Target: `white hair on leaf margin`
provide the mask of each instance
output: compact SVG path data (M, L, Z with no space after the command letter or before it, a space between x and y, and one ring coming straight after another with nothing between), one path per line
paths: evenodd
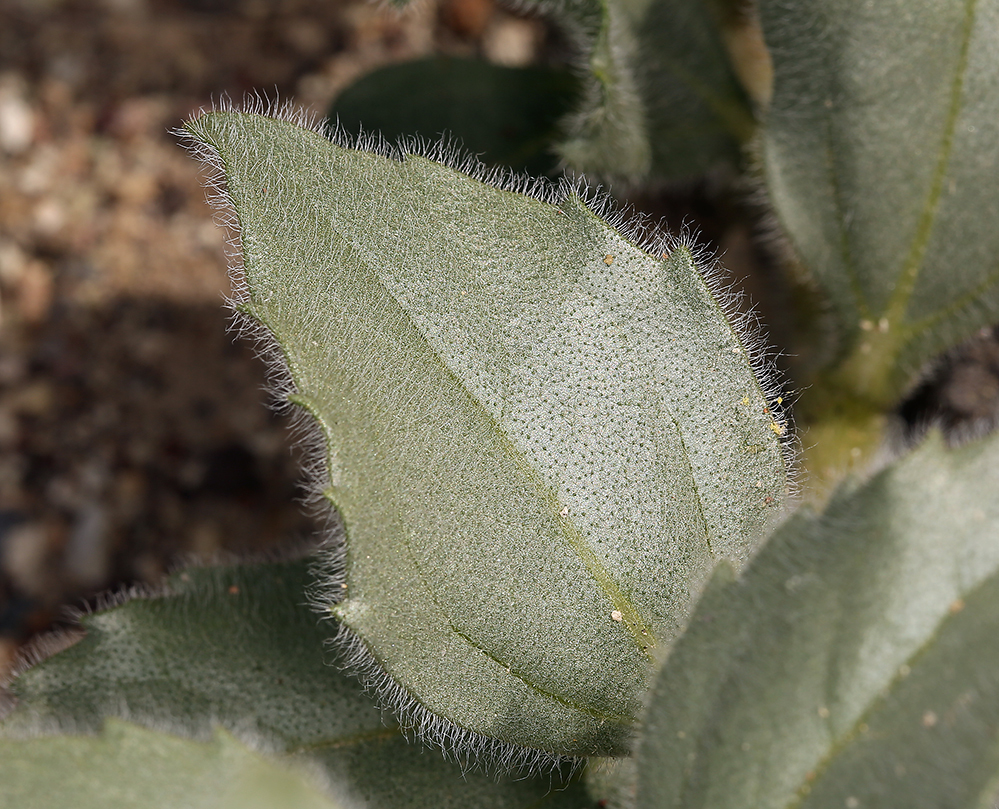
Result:
M223 111L267 116L313 131L339 146L403 162L410 154L434 161L490 186L531 197L557 208L573 197L650 257L664 261L675 249L685 249L732 328L767 401L775 424L788 424L783 390L772 362L773 353L760 335L758 318L739 307L740 300L716 255L697 243L695 236L686 226L676 235L632 208L622 206L601 187L589 187L582 176L552 180L482 163L452 139L429 140L413 135L392 144L377 133L361 132L356 136L289 101L269 100L259 93L248 96L239 108L226 96L210 110L201 110L195 115ZM292 407L297 390L283 351L269 331L245 313L243 305L248 299L238 218L226 187L224 169L218 154L183 129L175 131L191 153L205 165L205 187L218 224L226 230L226 251L232 288L228 303L233 311L232 329L242 337L250 338L267 367L272 407L291 416L293 436L303 447L309 511L326 521L325 539L313 563L314 581L307 596L314 609L326 619L333 620L329 607L346 597L345 535L335 510L324 495L329 488L326 440L317 422L304 407ZM396 715L404 734L434 746L466 768L478 764L495 773L549 771L580 766L583 760L537 749L526 748L481 735L430 712L384 670L363 639L340 623L328 644L336 653L338 665L356 675L382 706ZM779 435L791 481L796 453L791 429Z
M343 624L337 623L336 633L326 642L338 666L356 677L381 707L396 717L401 731L406 737L439 749L448 760L456 761L464 771L479 766L497 777L512 773L538 774L547 772L553 778L559 769L565 778L584 764L584 759L521 746L488 737L465 728L428 710L386 672L363 639ZM340 600L346 592L344 582L344 535L342 530L336 532L318 551L314 562L315 578L308 594L309 601L325 620L335 621L329 607Z

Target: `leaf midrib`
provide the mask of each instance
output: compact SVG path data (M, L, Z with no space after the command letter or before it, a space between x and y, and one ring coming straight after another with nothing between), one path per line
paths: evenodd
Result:
M883 688L873 692L866 707L843 733L831 739L827 752L823 755L809 771L812 777L803 781L791 799L784 805L783 809L799 809L806 800L814 786L834 762L837 756L849 747L864 731L872 715L884 705L899 683L906 679L914 671L918 661L938 640L942 629L953 616L948 612L944 612L924 641L907 656L905 660L896 667L894 676ZM998 575L994 572L968 590L959 594L960 599L969 600L978 592L984 589ZM902 668L907 669L906 675L901 673Z
M530 689L544 698L570 709L602 721L611 721L628 727L633 723L630 718L620 715L601 712L572 701L544 688L532 680L509 662L502 659L456 626L449 612L439 601L436 590L432 587L424 569L410 543L408 535L403 535L403 543L424 589L437 609L445 619L453 634L470 646L480 652ZM379 660L379 664L388 672L392 668L371 649L367 650Z
M971 39L975 25L977 0L965 0L965 18L957 67L951 85L950 104L933 176L910 248L896 281L895 289L883 313L890 325L897 323L901 325L924 265L926 251L932 234L953 147L955 131L962 107L964 86L968 64Z
M918 219L916 230L895 281L894 290L881 312L888 322L890 330L900 337L895 348L895 353L900 353L905 344L919 334L921 327L928 327L945 315L931 314L914 323L904 323L904 317L924 265L926 251L932 234L953 147L954 136L962 105L963 92L976 13L977 0L966 0L963 32L957 66L951 85L950 104L931 182ZM855 309L860 319L872 320L875 316L866 299L850 246L839 179L835 166L831 127L835 106L824 110L827 178L832 194L839 240L838 251ZM858 323L843 325L849 332L856 333Z
M331 228L341 241L351 246L367 265L369 278L397 307L415 333L419 334L427 351L441 370L465 395L467 401L485 417L515 466L520 469L535 492L538 500L546 505L561 533L611 604L623 617L621 623L627 630L637 648L648 659L652 659L651 651L657 644L656 638L647 622L642 618L637 608L615 583L610 573L599 561L594 550L586 542L575 523L561 513L565 508L556 494L527 460L504 428L468 388L464 380L457 375L434 349L408 309L387 287L373 267L378 263L371 260L372 252L346 233L334 211L327 211L331 221Z

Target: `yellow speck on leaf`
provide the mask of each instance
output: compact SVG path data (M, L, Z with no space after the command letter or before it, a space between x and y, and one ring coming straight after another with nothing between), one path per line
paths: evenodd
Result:
M605 264L609 266L613 263L614 259L614 255L606 254L603 260Z

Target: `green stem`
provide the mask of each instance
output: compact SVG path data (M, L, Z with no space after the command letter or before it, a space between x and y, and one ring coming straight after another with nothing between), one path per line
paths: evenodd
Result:
M842 480L848 476L862 474L871 466L883 444L888 404L881 395L869 393L885 391L887 374L883 361L865 365L866 353L854 352L847 360L825 374L804 392L796 408L796 415L802 447L801 468L803 480L813 502L817 504L823 503Z
M870 467L883 443L886 418L883 412L866 406L863 401L841 398L819 418L807 423L801 431L802 452L801 465L803 479L809 493L809 500L817 504L823 503L839 483L849 476L861 474Z

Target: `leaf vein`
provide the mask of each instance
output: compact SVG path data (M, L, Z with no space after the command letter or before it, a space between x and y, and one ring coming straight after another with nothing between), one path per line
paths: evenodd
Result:
M508 456L522 472L542 503L547 506L560 532L611 604L614 609L622 613L622 623L638 648L651 659L650 648L656 645L655 637L636 607L615 582L609 571L601 564L594 551L587 543L575 523L562 514L564 507L557 495L527 460L507 431L472 392L465 383L434 349L409 310L389 289L373 267L377 266L376 261L366 258L371 279L396 305L414 331L420 335L433 360L446 376L463 392L472 406L483 414L506 450ZM352 246L360 256L370 257L370 252L338 228L339 238Z
M905 313L922 269L926 251L939 207L947 171L953 147L955 131L962 107L964 85L969 58L970 42L974 28L977 0L967 0L963 33L955 76L952 82L950 104L940 144L937 162L913 241L896 284L896 288L886 309L886 316L890 323L900 322Z
M865 710L860 713L850 727L831 743L829 749L810 770L811 778L801 784L792 799L785 805L785 809L799 809L817 782L831 766L835 758L863 733L871 716L885 703L898 684L911 674L919 658L923 656L939 638L941 630L952 616L945 610L933 631L896 669L896 673L884 688L875 693ZM989 576L960 595L963 600L967 600L994 580L995 576Z

